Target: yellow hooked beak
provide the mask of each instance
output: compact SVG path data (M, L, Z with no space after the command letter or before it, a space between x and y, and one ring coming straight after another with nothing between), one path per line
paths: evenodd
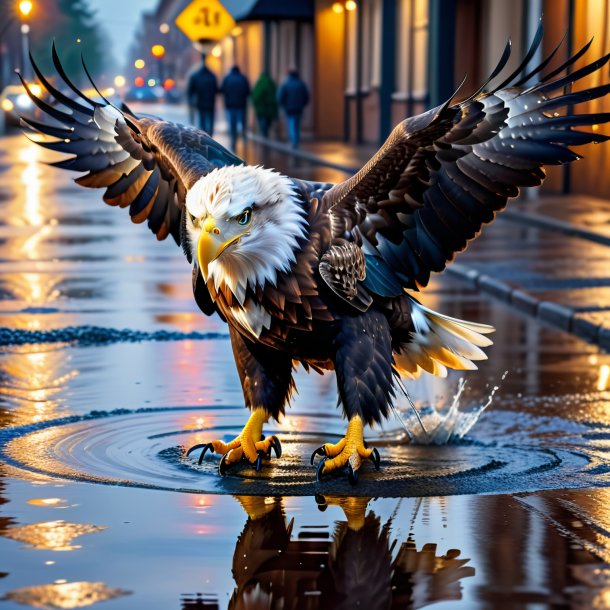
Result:
M228 247L242 237L248 234L248 232L241 233L225 241L222 240L221 233L217 227L213 218L209 217L204 222L198 243L197 252L199 265L204 281L208 281L209 269L209 265Z

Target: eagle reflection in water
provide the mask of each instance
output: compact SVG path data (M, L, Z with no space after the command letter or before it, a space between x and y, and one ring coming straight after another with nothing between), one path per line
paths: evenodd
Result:
M411 536L397 548L398 541L391 539L391 517L385 524L372 510L367 513L368 497L324 497L319 495L315 497L321 511L330 506L340 506L346 518L337 522L330 536L326 529L305 528L293 537L293 520L287 521L282 498L235 496L249 516L237 540L233 558L232 571L236 585L228 605L229 610L345 610L357 607L369 609L399 609L404 610L422 608L439 601L461 599L461 579L475 575L475 569L467 565L469 559L460 558L460 550L451 550L437 557L435 544L426 544L419 550ZM217 601L183 599L183 608L219 608Z

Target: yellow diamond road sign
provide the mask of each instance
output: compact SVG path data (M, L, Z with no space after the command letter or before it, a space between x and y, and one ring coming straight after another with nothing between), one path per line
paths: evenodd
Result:
M179 15L175 21L176 25L181 29L186 36L195 42L215 41L220 40L226 36L235 26L235 22L231 15L218 0L193 0Z

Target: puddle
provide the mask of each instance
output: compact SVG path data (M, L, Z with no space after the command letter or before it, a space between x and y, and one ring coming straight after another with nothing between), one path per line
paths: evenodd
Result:
M328 477L319 483L315 483L315 469L308 463L312 451L325 442L336 442L343 433L343 420L324 413L310 413L287 419L288 424L269 425L264 432L279 435L284 452L280 459L267 460L259 474L247 463L236 465L224 479L217 474L218 456L209 454L200 466L195 456L184 458L187 447L215 438L231 439L240 432L244 418L243 407L201 407L99 412L0 431L1 455L8 464L27 473L98 483L184 492L312 495L319 492L383 497L526 492L548 489L602 486L610 483L610 428L530 415L521 416L517 423L512 412L488 411L478 433L444 446L418 445L400 441L401 428L377 437L370 435L368 440L380 448L383 466L378 474L368 462L363 467L359 484L352 488L343 477Z

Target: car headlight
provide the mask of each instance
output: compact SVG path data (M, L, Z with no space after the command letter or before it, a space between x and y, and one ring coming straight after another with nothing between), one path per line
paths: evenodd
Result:
M16 100L16 104L19 108L24 109L29 108L32 106L32 102L26 93L22 93L17 96Z

